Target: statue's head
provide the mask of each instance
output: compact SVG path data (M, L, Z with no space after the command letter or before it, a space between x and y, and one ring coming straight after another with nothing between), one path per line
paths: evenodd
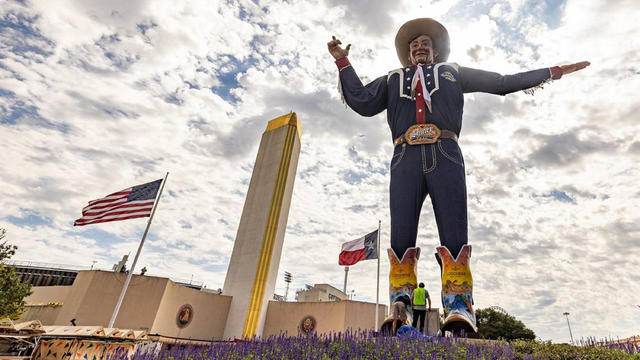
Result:
M408 21L401 26L395 38L395 44L398 57L403 66L407 66L414 65L418 63L428 64L447 61L450 50L449 43L449 36L445 27L435 20L428 18L419 18Z
M425 34L422 34L413 39L409 43L409 52L408 56L409 62L413 65L417 65L418 63L425 64L431 64L435 62L434 59L438 56L437 51L434 50L432 40L430 36Z

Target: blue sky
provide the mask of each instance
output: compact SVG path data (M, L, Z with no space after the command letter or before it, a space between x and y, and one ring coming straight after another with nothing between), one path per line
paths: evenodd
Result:
M332 34L353 45L349 59L365 82L399 67L392 41L399 26L414 17L433 17L446 25L452 39L450 60L466 66L507 73L585 60L593 62L590 68L549 84L532 96L520 92L504 97L468 93L460 142L465 158L469 201L469 228L477 307L500 306L529 325L543 339L569 341L563 312L571 311L574 336L623 337L635 334L640 318L634 294L640 293L637 253L640 249L638 166L640 141L637 121L640 53L634 41L640 34L640 27L631 20L640 16L640 7L634 1L423 1L246 1L177 3L165 1L89 1L77 3L54 0L43 2L1 2L0 12L0 227L8 229L8 239L20 248L14 259L87 266L109 269L125 254L134 252L145 225L144 219L74 228L72 224L88 201L171 173L139 265L148 267L149 273L205 282L209 288L222 287L260 137L268 120L293 110L298 114L303 127L302 147L280 269L293 273L292 289L319 282L341 287L344 271L336 262L341 243L372 231L382 219L382 247L389 247L388 172L392 149L385 114L363 119L340 103L335 66L325 47ZM375 261L354 265L349 274L349 285L358 300L375 300ZM422 212L418 243L428 255L438 243L437 231L428 200ZM418 270L435 300L439 297L437 263L425 255ZM282 294L285 286L280 273L275 292Z

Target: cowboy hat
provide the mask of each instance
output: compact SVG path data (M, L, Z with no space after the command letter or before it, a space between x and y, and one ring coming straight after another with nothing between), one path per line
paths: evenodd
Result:
M409 49L409 44L412 40L421 35L428 35L432 40L434 48L438 55L433 58L435 62L446 62L450 52L449 37L448 33L445 27L437 21L430 18L419 18L408 21L400 27L395 38L395 45L398 57L403 66L408 66L412 65L408 59Z

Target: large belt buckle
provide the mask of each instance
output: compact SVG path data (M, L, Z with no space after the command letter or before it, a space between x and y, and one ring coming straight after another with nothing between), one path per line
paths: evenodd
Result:
M417 124L412 126L405 132L405 139L409 145L433 144L439 139L441 132L439 128L434 124Z

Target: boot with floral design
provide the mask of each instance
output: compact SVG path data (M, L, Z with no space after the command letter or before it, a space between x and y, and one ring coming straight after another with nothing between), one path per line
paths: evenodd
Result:
M454 260L448 248L443 246L437 247L436 257L441 267L442 291L442 299L444 314L444 320L442 332L450 331L456 334L463 333L470 337L477 337L477 330L475 314L473 307L473 283L470 268L471 245L464 245Z
M388 249L388 254L390 262L389 284L390 306L390 314L383 322L381 330L390 330L393 326L394 321L399 321L404 325L411 325L412 321L411 300L412 291L417 287L417 263L420 253L420 248L416 247L412 247L407 249L400 260L392 249ZM404 310L404 314L399 314L397 310L401 308ZM398 306L397 302L402 302L404 306Z

